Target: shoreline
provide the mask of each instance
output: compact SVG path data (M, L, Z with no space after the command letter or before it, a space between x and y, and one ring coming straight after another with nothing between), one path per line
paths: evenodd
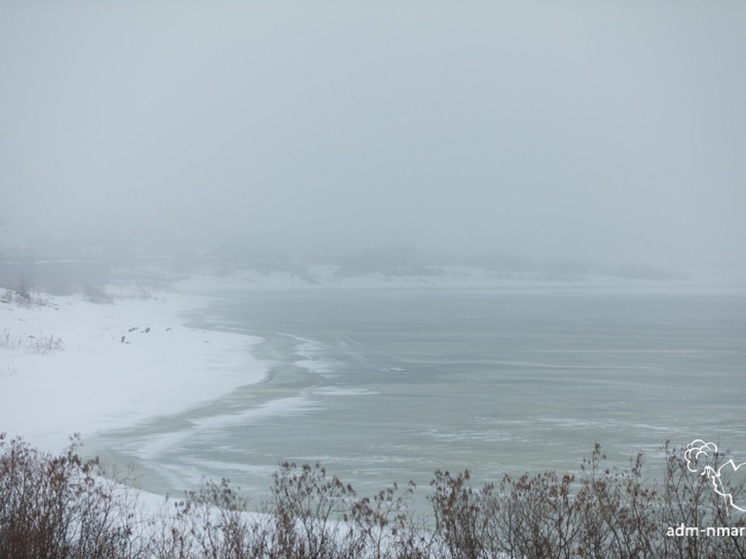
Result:
M92 303L80 295L48 297L40 304L22 305L12 302L0 302L0 337L6 342L0 346L0 431L11 437L19 437L40 448L55 452L67 446L71 434L80 433L84 442L100 432L133 426L149 418L176 413L229 392L237 387L261 382L267 375L268 365L252 355L251 349L261 342L261 338L230 332L191 327L186 315L200 312L207 304L207 297L190 293L177 283L171 291L160 291L145 298L118 298L109 303Z
M126 286L109 286L110 302L92 302L83 295L43 296L40 304L22 305L0 299L0 430L10 437L19 436L36 445L55 451L65 446L73 433L80 433L84 439L104 431L132 427L149 418L177 413L221 396L241 386L255 384L267 379L273 364L254 355L253 351L265 339L212 326L209 321L195 321L195 316L208 306L211 296L232 290L273 289L423 289L484 288L518 292L618 293L637 294L674 293L743 294L743 286L736 284L714 286L695 282L618 282L609 280L540 282L523 280L497 280L469 269L438 278L398 278L360 277L337 281L325 276L329 270L317 270L312 282L292 274L235 274L224 277L198 274L175 282L170 288L149 293ZM301 351L297 365L311 370L320 365ZM312 340L300 340L299 350Z
M221 327L219 321L210 320L209 305L236 290L245 290L406 289L491 289L506 294L618 293L628 295L668 293L698 293L697 284L668 291L670 284L629 283L620 288L597 280L586 284L565 282L484 282L481 276L468 277L471 281L421 285L417 278L398 281L379 281L378 277L359 282L308 284L291 275L236 274L224 277L196 275L174 283L172 287L146 296L130 297L120 285L121 296L112 303L91 303L82 295L49 298L46 305L22 306L0 302L0 336L7 332L17 340L59 339L62 348L43 353L28 352L23 346L10 350L0 347L0 431L11 437L20 436L35 447L56 452L68 445L70 435L80 433L87 450L118 465L132 464L143 475L163 483L150 484L149 491L160 485L176 492L192 485L192 475L203 465L207 471L218 463L233 468L233 457L202 456L195 469L194 456L176 461L161 458L172 458L184 448L188 436L196 433L212 441L215 432L268 415L290 415L309 406L318 386L298 385L299 374L324 374L330 372L327 361L315 358L318 341L291 331L274 333L292 345L291 359L281 370L289 376L292 391L284 385L287 378L272 378L273 368L283 364L262 350L262 344L273 339L270 332L249 330L254 336ZM244 409L236 397L228 409L216 410L209 404L239 390L241 398L249 394L252 407ZM112 435L122 439L122 445L96 445ZM730 289L703 290L709 294L730 294Z

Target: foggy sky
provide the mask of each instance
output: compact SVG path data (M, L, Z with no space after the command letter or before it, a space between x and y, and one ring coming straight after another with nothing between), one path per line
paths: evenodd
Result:
M242 236L298 251L325 246L345 249L396 242L448 250L501 250L538 256L647 261L680 267L745 265L746 189L746 2L632 2L340 1L313 2L128 2L0 3L0 213L9 228L30 235L85 234L97 239L112 235L140 245L155 237L180 246Z

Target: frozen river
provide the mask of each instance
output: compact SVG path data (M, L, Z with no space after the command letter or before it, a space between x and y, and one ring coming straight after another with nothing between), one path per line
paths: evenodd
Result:
M325 289L221 291L207 311L190 317L193 324L263 337L255 355L270 363L270 376L262 383L243 386L224 397L174 415L159 416L131 428L103 433L92 444L106 457L134 465L146 490L177 495L203 477L227 477L256 496L266 492L278 461L318 462L362 492L413 479L424 493L434 469L472 469L477 481L498 480L505 474L548 469L574 470L598 440L620 466L637 450L645 450L653 460L665 440L681 446L701 436L746 457L746 379L746 297L742 294L719 294L453 289Z

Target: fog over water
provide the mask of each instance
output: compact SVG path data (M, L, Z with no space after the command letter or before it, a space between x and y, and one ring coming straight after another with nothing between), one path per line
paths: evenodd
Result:
M2 2L0 11L0 225L21 235L108 239L149 250L177 250L242 238L266 249L310 255L402 243L421 248L463 252L496 250L542 258L564 257L604 261L645 262L677 269L745 270L746 146L746 4L734 2L477 2L461 2L121 2Z

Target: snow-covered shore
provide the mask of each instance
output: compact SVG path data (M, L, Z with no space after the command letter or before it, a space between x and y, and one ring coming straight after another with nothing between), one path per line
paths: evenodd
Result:
M0 301L0 432L20 437L37 446L56 452L66 445L71 434L80 433L84 440L97 432L134 425L148 417L173 413L228 392L235 387L260 381L266 374L266 365L251 356L250 349L259 339L233 333L203 330L186 326L186 314L207 304L204 298L175 291L162 291L147 297L114 298L110 303L94 303L81 296L42 297L43 304L20 305L17 301Z

